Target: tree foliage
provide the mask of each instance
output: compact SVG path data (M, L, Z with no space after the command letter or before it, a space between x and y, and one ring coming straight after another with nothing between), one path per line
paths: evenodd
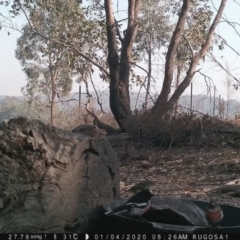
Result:
M32 97L36 94L48 96L51 96L51 71L53 72L57 71L56 82L55 80L56 87L55 91L57 91L58 95L65 96L71 91L73 70L72 72L72 53L68 51L64 48L51 42L52 41L45 42L38 36L32 32L27 24L22 30L23 32L22 36L18 39L17 43L16 58L19 60L23 67L23 69L26 74L28 82L25 88L25 92L28 96Z
M92 64L80 57L75 51L71 51L63 45L53 40L61 41L63 43L70 43L78 47L78 50L96 59L97 58L96 51L102 48L101 40L101 23L87 19L76 1L46 0L48 1L35 1L28 5L21 5L25 12L27 9L29 23L22 28L22 36L18 39L17 44L16 57L20 61L27 76L28 83L24 89L24 93L33 99L40 95L46 95L51 105L51 111L58 98L66 96L71 91L73 78L74 76L78 82L87 80L92 71ZM52 115L51 120L55 117Z

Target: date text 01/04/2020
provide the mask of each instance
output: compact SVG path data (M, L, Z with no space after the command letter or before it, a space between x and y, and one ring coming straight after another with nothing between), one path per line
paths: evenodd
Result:
M93 240L91 239L98 240L148 240L209 240L207 239L214 240L229 240L233 239L239 240L240 238L240 234L238 235L232 235L231 237L227 234L203 234L205 233L199 234L189 234L185 233L177 234L175 233L171 234L167 233L165 234L94 234L93 238L89 238L89 240Z

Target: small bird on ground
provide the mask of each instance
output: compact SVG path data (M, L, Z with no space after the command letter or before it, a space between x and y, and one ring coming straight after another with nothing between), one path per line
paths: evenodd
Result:
M135 217L139 217L148 211L149 211L150 207L150 200L153 195L148 189L144 189L135 195L130 198L121 205L111 211L105 213L105 215L110 216L114 214L118 214L123 212L127 212L130 216Z
M156 184L152 181L148 180L144 181L142 181L136 184L126 191L122 193L129 192L131 192L135 194L136 194L141 191L145 189L149 189L154 185Z
M221 208L214 200L210 200L209 204L205 212L205 215L207 222L208 220L208 224L213 227L222 220L224 216L223 212Z

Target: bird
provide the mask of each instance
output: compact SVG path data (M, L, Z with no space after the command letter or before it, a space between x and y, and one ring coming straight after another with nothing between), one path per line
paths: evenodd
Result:
M129 192L131 192L135 194L136 194L141 191L145 189L150 189L154 184L155 186L155 183L149 180L145 180L147 181L142 181L136 184L126 191L122 193Z
M210 227L211 226L213 227L222 220L224 216L223 212L221 208L214 200L210 200L209 204L206 210L205 211L205 217Z
M129 215L132 217L140 217L144 214L150 210L151 204L150 200L147 202L145 202L137 204L129 204L128 206L128 210L127 210Z
M119 214L125 212L127 212L129 216L134 217L139 217L145 213L149 211L151 203L150 200L153 195L148 189L144 189L127 200L121 205L118 207L110 211L106 212L105 211L105 215L110 216L114 214Z

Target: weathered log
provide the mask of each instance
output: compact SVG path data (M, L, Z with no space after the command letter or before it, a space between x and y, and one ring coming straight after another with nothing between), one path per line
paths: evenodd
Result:
M118 162L108 140L103 137L99 138L95 137L94 138L51 127L46 125L38 120L29 120L21 117L16 119L12 119L7 123L0 124L0 232L39 232L43 233L58 232L67 232L67 227L78 223L75 232L82 232L87 231L95 218L96 218L95 209L104 203L119 197L119 183Z

